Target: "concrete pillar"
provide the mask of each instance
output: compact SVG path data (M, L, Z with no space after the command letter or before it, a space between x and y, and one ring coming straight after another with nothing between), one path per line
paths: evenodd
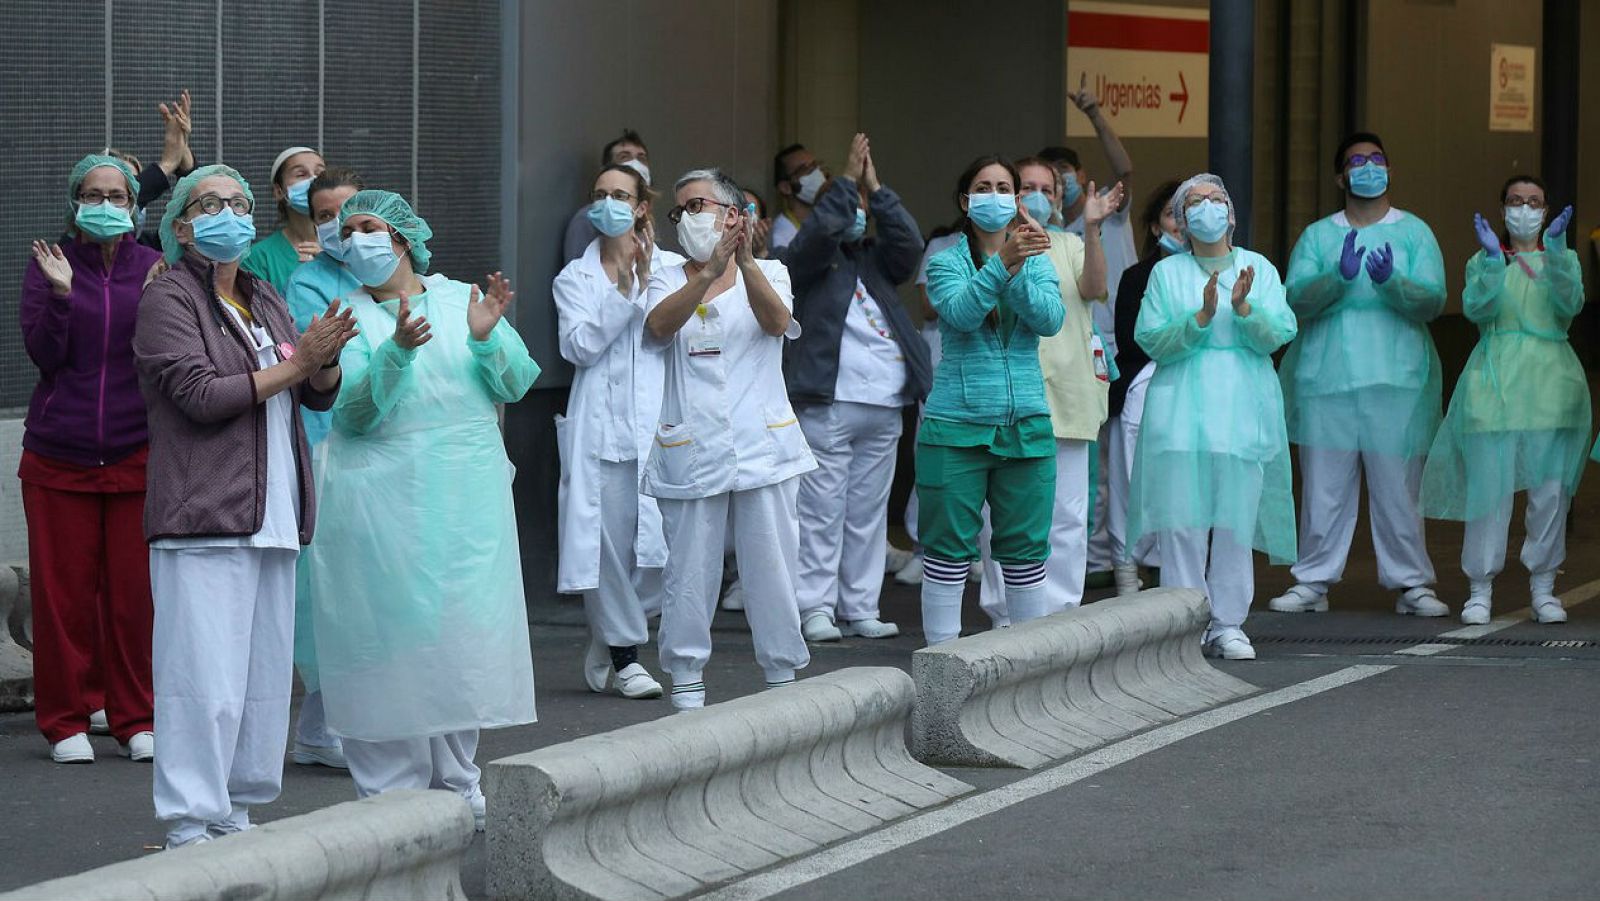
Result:
M1234 243L1250 247L1253 201L1253 158L1252 154L1255 38L1254 0L1210 0L1210 67L1209 169L1224 180L1234 203L1237 221Z

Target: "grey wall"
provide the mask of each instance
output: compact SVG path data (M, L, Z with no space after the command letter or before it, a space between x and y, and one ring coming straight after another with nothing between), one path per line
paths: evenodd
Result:
M516 492L525 574L532 603L554 594L558 463L551 416L564 409L572 369L559 358L550 285L559 270L561 237L571 215L585 200L599 165L599 150L625 127L639 131L649 147L653 180L662 193L656 204L657 232L670 243L672 227L666 220L672 182L686 169L708 165L724 166L740 181L762 186L776 135L777 7L762 0L676 0L670 4L639 0L524 0L519 8L517 174L517 325L545 374L526 400L507 409L507 438L518 473Z

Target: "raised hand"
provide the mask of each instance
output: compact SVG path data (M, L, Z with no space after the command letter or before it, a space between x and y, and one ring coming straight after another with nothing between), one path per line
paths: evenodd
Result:
M861 184L869 194L874 193L882 186L875 167L875 163L869 147L866 158Z
M1366 269L1373 284L1378 285L1384 284L1394 273L1394 256L1391 245L1386 242L1381 249L1374 250L1366 259Z
M1485 218L1480 214L1474 213L1474 228L1477 239L1488 257L1492 259L1501 259L1503 255L1499 237Z
M1019 209L1025 217L1025 224L1013 230L1000 249L999 255L1003 264L1009 272L1015 275L1027 258L1048 252L1050 245L1050 239L1043 229L1029 217L1019 204Z
M1230 299L1232 307L1236 315L1242 317L1248 317L1252 308L1248 301L1248 296L1253 286L1255 271L1253 266L1247 266L1238 276L1233 286ZM1216 279L1214 275L1212 280L1211 289L1214 296Z
M348 309L340 310L341 304L336 298L329 306L323 315L315 317L300 338L294 353L290 360L296 364L304 375L309 377L336 361L345 345L357 335L353 310Z
M726 227L711 256L704 265L704 270L713 279L721 277L726 271L746 233L741 220Z
M1109 191L1102 195L1097 191L1095 182L1091 180L1088 184L1084 206L1083 216L1086 225L1098 225L1121 207L1124 194L1124 186L1120 181Z
M71 291L73 276L71 265L58 245L50 244L40 240L35 240L32 245L32 254L42 273L50 283L54 294L58 297L67 297Z
M1545 232L1545 244L1549 247L1553 245L1560 249L1565 246L1565 238L1574 212L1572 206L1568 205L1551 221Z
M1357 230L1353 228L1347 233L1343 245L1339 265L1340 275L1347 280L1353 280L1361 271L1363 258L1366 252L1365 248L1357 249L1356 245L1357 235Z
M853 138L848 152L845 166L841 174L852 181L859 184L862 180L870 150L868 139L864 133L856 133Z
M756 219L752 231L753 241L752 254L758 257L765 258L769 257L769 241L772 224L771 219Z
M640 284L646 283L650 276L655 245L653 220L646 217L641 228L635 229L633 233L634 247L633 264L637 279Z
M162 103L157 106L164 125L163 147L160 165L169 175L180 170L192 170L194 166L194 157L188 141L192 130L191 99L189 92L185 89L178 100L170 105Z
M499 324L515 297L509 281L500 271L487 275L488 288L486 292L481 293L475 284L472 289L468 310L468 323L472 339L486 342L495 326Z
M1095 92L1089 88L1087 80L1087 71L1081 74L1079 90L1075 92L1069 92L1069 97L1072 101L1085 115L1092 116L1097 110L1099 106L1099 99Z
M431 340L431 324L422 316L411 317L410 295L401 292L394 336L394 342L404 350L415 350ZM473 304L469 304L469 323L472 316ZM473 300L477 299L477 287L473 286Z
M1219 272L1213 271L1203 290L1202 299L1202 307L1197 316L1197 320L1202 327L1209 325L1218 310L1218 294L1217 289Z

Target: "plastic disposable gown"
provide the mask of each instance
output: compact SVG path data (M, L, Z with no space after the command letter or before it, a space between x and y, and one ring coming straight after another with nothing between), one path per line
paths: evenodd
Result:
M342 352L343 380L325 452L318 533L312 547L314 628L329 728L339 735L367 740L387 740L530 722L535 718L533 674L511 489L513 470L505 452L495 405L519 400L540 373L513 326L503 320L484 342L471 341L467 321L470 286L439 276L426 276L426 293L412 300L413 311L432 324L432 340L410 352L393 342L397 300L378 304L363 290L349 296L361 332Z
M1148 534L1224 527L1238 536L1253 536L1252 544L1278 564L1295 560L1297 547L1291 473L1281 391L1270 354L1297 335L1296 318L1287 306L1278 272L1263 255L1236 247L1229 256L1206 261L1185 253L1166 258L1153 269L1137 322L1135 339L1158 365L1148 387L1131 488L1129 546ZM1231 291L1242 269L1255 266L1248 318L1236 317L1230 304ZM1219 269L1218 310L1205 329L1195 321L1211 269Z
M1569 496L1576 492L1589 442L1590 396L1584 371L1567 338L1567 330L1584 303L1579 257L1573 250L1519 253L1509 263L1477 252L1467 264L1463 304L1465 315L1479 327L1481 336L1463 371L1424 470L1421 507L1428 517L1471 521L1493 513L1512 493L1559 481Z
M323 315L332 301L360 289L361 285L348 269L324 252L298 268L290 278L284 298L297 327L302 332L309 328L313 318ZM308 443L315 448L326 436L330 427L332 412L319 412L302 408L301 414L306 428Z
M1319 449L1369 452L1412 458L1427 454L1441 417L1441 366L1427 323L1440 314L1447 295L1442 255L1430 228L1413 214L1393 209L1382 221L1359 229L1357 245L1371 254L1389 243L1394 253L1394 274L1383 284L1374 286L1364 266L1348 281L1339 272L1341 252L1350 227L1343 211L1314 223L1305 230L1292 252L1286 283L1287 299L1301 326L1301 335L1285 355L1280 370L1291 442Z

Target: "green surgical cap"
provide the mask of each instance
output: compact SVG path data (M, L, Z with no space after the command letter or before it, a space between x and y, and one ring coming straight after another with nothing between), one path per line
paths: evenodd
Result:
M360 214L370 215L382 220L407 241L414 268L417 273L427 273L431 255L426 246L426 241L434 235L426 221L416 214L406 200L396 193L380 190L361 190L345 201L340 210L339 219L341 227L352 216Z
M239 183L246 198L254 205L254 196L249 184L238 171L225 165L215 164L197 168L179 181L173 190L160 224L159 234L164 256L169 264L177 262L183 255L184 251L175 234L174 223L189 203L191 194L196 185L206 178L215 175L227 176Z
M130 195L136 202L139 192L139 188L136 175L128 164L113 156L102 154L89 154L75 165L69 177L68 194L69 203L76 203L80 185L89 172L96 168L109 167L118 170L126 179Z

